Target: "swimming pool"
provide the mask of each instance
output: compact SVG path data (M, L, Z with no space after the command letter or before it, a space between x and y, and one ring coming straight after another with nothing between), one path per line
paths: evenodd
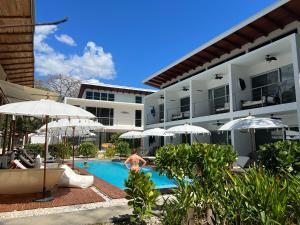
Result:
M122 162L102 161L104 160L98 161L100 160L90 160L88 163L88 168L84 168L86 170L90 173L122 189L125 189L124 182L127 179L129 170L126 168ZM158 189L167 188L177 187L176 186L173 181L169 179L165 176L161 176L154 170L150 167L145 167L140 170L148 174L148 172L152 174L151 179L156 185L157 190ZM75 165L83 169L83 161L77 161L76 160Z

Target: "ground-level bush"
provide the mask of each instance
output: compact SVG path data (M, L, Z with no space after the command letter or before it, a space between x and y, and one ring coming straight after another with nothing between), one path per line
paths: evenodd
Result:
M129 156L131 154L131 150L128 142L124 141L119 141L114 144L114 145L116 153L118 153L122 156Z
M45 145L43 144L27 144L23 147L27 150L28 150L36 156L36 155L41 154L39 155L43 156L44 152Z
M222 219L230 223L239 224L266 224L279 224L283 225L294 224L299 224L300 220L300 215L299 211L300 205L299 201L296 201L300 194L300 188L297 184L299 181L299 177L293 176L289 176L286 178L280 178L273 175L268 171L267 171L262 168L254 168L249 169L246 173L239 175L228 173L230 177L231 183L224 195L220 203L225 210L227 215Z
M48 146L48 149L51 155L57 158L66 159L70 158L72 151L71 145L67 144L66 145L61 143L57 144L52 144Z
M115 148L113 147L109 148L106 149L104 154L106 158L111 158L115 156L116 152Z
M159 196L159 192L155 188L155 184L150 180L151 174L149 173L145 174L144 172L134 171L130 171L128 179L124 182L126 187L125 191L128 195L127 199L129 199L128 205L133 207L133 214L131 217L131 221L139 222L144 223L144 219L149 216L152 211L154 205L155 205L157 197Z
M80 144L78 150L78 154L88 158L89 157L95 157L98 152L98 149L96 145L91 142L84 142Z
M294 174L300 174L300 143L293 141L280 141L278 142L261 145L258 152L258 162L268 170L273 173L278 174L284 172L288 172Z
M222 215L222 209L219 204L218 199L223 193L224 188L223 187L227 185L227 175L226 170L229 169L236 158L236 154L231 145L225 145L203 144L198 143L191 145L184 144L175 146L173 145L167 145L159 149L156 154L155 164L157 169L161 174L165 174L171 179L175 178L178 186L178 192L176 196L178 202L182 202L180 210L182 210L186 213L181 217L187 221L180 221L179 224L189 221L195 216L202 216L206 217L206 220L212 220L216 221L220 220L219 215ZM194 215L190 213L192 211Z

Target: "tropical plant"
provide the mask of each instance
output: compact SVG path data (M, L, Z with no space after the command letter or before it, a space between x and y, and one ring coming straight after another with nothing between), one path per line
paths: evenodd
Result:
M258 151L258 162L265 168L273 173L278 174L288 172L292 174L300 174L300 143L293 141L279 141L279 142L261 145Z
M227 213L227 217L226 220L231 223L238 224L266 224L264 225L275 224L282 225L295 224L300 221L299 206L299 201L297 204L293 199L295 198L294 193L299 200L299 186L295 185L298 179L294 177L291 179L284 179L274 176L268 171L266 171L262 168L254 168L249 169L245 174L239 175L235 175L229 172L228 172L232 185L228 186L228 190L226 195L221 202Z
M57 144L52 144L48 146L49 152L54 156L57 158L66 159L70 158L72 150L71 145L67 144L68 145L65 145L61 143Z
M111 158L115 156L116 152L115 148L113 147L109 148L108 147L105 151L104 156L107 158Z
M98 149L96 145L91 142L84 142L80 144L78 150L78 154L83 156L87 158L90 157L95 157L98 152Z
M129 146L128 142L124 141L119 141L115 143L114 146L116 153L118 153L122 156L129 156L131 154L131 150Z
M223 214L224 212L217 199L223 195L224 188L227 184L227 176L226 171L232 164L236 157L236 154L231 145L226 145L204 144L196 143L192 145L184 144L175 146L173 145L167 145L161 148L157 151L155 163L156 167L160 174L164 174L171 179L175 178L177 182L179 192L176 196L177 199L186 199L182 201L189 204L182 204L185 205L185 216L182 217L190 220L189 212L193 209L196 215L205 216L207 221L213 220L216 221L221 219L216 217ZM194 198L189 198L184 190L189 190L189 193L193 193Z
M28 150L35 155L35 156L39 154L43 157L44 153L44 144L27 144L23 147L27 150Z
M139 222L144 223L144 219L150 215L154 206L155 206L157 197L159 196L159 192L155 188L155 184L150 180L151 174L149 173L145 174L144 172L130 171L128 179L125 182L125 188L126 186L125 192L128 194L127 199L129 199L128 205L133 207L133 214L131 217L131 221Z

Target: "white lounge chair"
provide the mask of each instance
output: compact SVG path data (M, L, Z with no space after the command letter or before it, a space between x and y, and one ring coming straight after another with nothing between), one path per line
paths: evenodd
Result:
M94 178L93 176L85 175L80 175L75 173L70 167L66 165L61 165L63 166L59 167L64 169L64 172L61 179L59 183L59 186L64 187L71 187L86 188L92 186L94 182Z

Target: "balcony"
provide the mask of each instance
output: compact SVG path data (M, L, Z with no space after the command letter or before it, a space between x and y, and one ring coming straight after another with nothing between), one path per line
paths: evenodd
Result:
M294 81L293 79L289 79L281 82L267 84L262 86L242 91L240 91L233 96L233 98L235 101L235 107L234 111L249 109L264 107L281 104L294 102L296 101Z
M197 117L206 116L217 114L226 113L230 111L230 108L229 95L224 95L226 96L222 96L211 99L207 99L195 102L192 105L193 112L192 116L193 118Z
M174 121L178 120L189 119L190 117L190 105L183 105L179 107L169 108L166 110L167 116L167 121Z

